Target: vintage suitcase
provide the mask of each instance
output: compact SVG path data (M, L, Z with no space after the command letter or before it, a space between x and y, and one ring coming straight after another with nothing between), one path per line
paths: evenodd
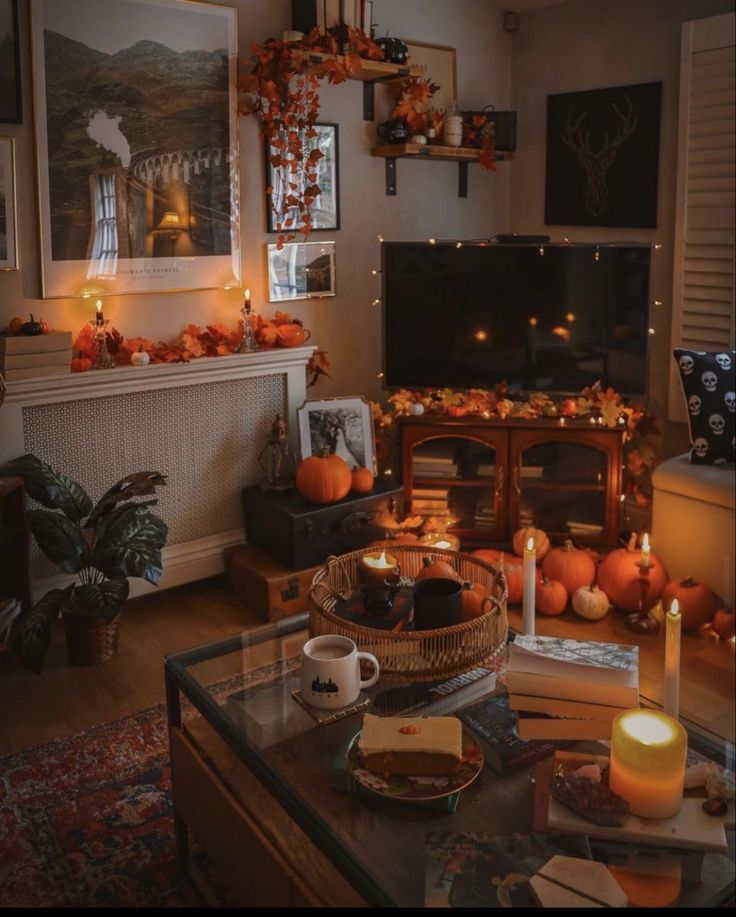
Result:
M251 544L260 548L271 557L295 571L321 564L330 556L342 554L367 546L370 542L383 536L386 530L379 520L394 509L403 492L402 488L378 479L373 490L370 494L351 494L339 502L322 506L310 503L294 490L283 493L266 492L256 485L243 490L246 539Z
M283 565L252 545L238 545L225 550L225 568L229 590L264 621L273 622L308 610L308 593L313 577L319 566L293 571Z

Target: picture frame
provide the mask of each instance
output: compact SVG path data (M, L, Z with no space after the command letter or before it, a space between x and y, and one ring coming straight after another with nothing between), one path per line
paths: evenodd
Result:
M104 17L96 0L31 0L31 30L41 238L42 294L44 298L71 297L93 293L122 294L220 288L240 283L240 269L237 79L237 15L234 8L191 0L106 0ZM78 72L93 61L95 76L80 83ZM188 85L197 85L196 95L181 90Z
M424 76L440 87L430 100L425 109L433 108L442 111L447 110L453 102L457 103L457 74L456 49L449 46L429 44L406 39L406 43L409 50L408 65L424 67Z
M14 271L19 269L17 233L16 185L15 168L15 139L6 137L0 137L0 271Z
M368 401L362 396L350 396L305 402L297 411L297 417L301 458L306 458L312 455L322 455L325 448L345 459L351 470L362 466L376 473L375 441L371 407Z
M278 303L286 301L332 297L336 295L335 260L335 241L325 242L298 242L286 243L280 249L276 243L267 243L267 259L269 302Z
M547 96L547 138L545 186L545 225L653 228L657 226L660 127L662 82L646 83L558 94Z
M305 159L314 148L318 148L324 155L315 165L316 182L321 192L315 200L310 210L312 221L312 231L340 229L340 183L339 160L339 125L335 123L318 123L313 126L318 136L304 141L304 155ZM273 233L279 231L275 224L275 206L278 213L282 210L277 204L281 195L292 193L299 195L303 188L291 192L286 185L295 181L303 186L305 179L303 175L287 176L284 168L273 169L271 162L271 152L267 143L265 148L267 231ZM297 208L292 208L287 215L293 219L293 226L300 224Z
M18 9L17 0L0 0L0 122L22 124L22 111L18 17Z

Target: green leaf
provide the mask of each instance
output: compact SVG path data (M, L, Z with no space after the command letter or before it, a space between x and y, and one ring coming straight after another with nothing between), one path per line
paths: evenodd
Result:
M139 472L127 476L107 491L99 500L86 524L86 527L93 527L99 519L111 511L116 504L136 496L143 496L154 494L157 486L166 486L166 476L158 472ZM154 500L139 505L154 505L158 501Z
M23 666L37 673L41 671L43 660L49 644L52 625L60 610L68 603L74 589L74 584L70 584L67 588L50 591L37 603L24 620L20 640L20 646L21 658Z
M45 510L31 510L26 513L29 526L42 552L65 572L76 573L90 563L89 549L80 531L75 524L62 514L49 512Z
M47 508L61 510L71 521L79 521L92 510L92 500L79 484L53 468L32 454L27 454L5 464L0 470L0 474L18 476L23 478L26 490L31 497Z
M159 582L162 571L161 549L165 543L168 530L164 522L145 508L132 503L113 510L100 521L97 531L97 540L92 561L95 566L111 579L126 576L142 577L156 586Z
M76 587L75 597L85 613L102 618L109 623L116 615L128 597L129 589L128 579L105 580L101 583L87 583Z

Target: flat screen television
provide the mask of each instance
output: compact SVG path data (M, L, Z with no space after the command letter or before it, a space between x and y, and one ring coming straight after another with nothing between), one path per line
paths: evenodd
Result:
M631 244L560 244L436 243L387 243L382 244L383 360L384 383L387 388L447 387L457 389L490 388L505 379L511 392L577 393L598 380L629 396L646 393L650 294L651 246Z

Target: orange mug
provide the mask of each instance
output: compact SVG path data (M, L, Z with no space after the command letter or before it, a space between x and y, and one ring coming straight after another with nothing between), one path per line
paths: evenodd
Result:
M304 344L311 336L311 332L300 325L295 323L280 325L278 331L279 342L281 346L288 347L295 347Z

